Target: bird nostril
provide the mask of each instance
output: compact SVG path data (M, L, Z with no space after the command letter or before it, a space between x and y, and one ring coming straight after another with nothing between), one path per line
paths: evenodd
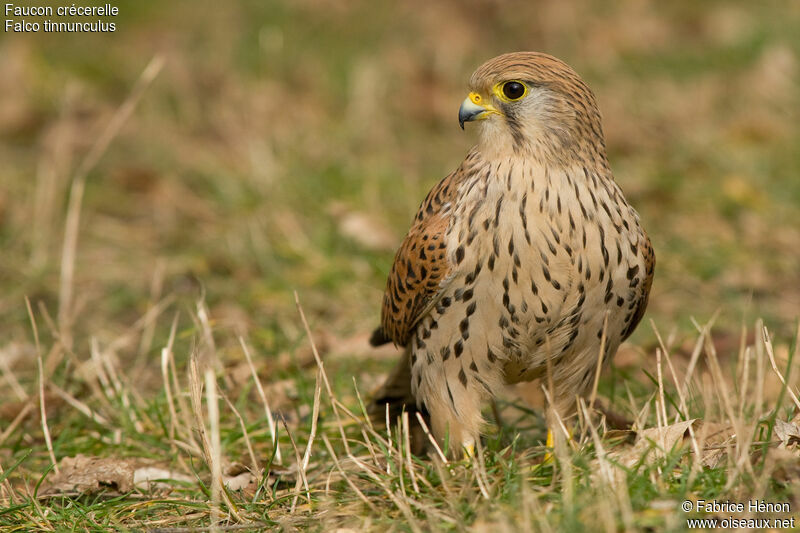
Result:
M476 104L480 104L482 98L480 97L482 96L476 93L471 93L470 96L471 101Z

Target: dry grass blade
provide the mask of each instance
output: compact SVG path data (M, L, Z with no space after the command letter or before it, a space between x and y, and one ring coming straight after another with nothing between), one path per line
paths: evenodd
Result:
M448 464L447 458L446 457L435 438L433 436L420 412L417 411L415 414L422 429L429 441L432 445L438 456L445 465Z
M594 425L592 422L589 410L586 407L583 401L581 399L580 406L585 420L594 444L600 466L600 472L607 484L611 485L615 482L615 477L612 464L608 461L605 449Z
M295 440L288 427L284 418L280 418L295 453L297 476L295 488L295 495L290 510L290 514L294 514L299 495L303 487L305 487L307 499L309 504L311 503L310 490L305 472L301 467L302 460Z
M233 403L229 400L228 396L220 391L220 393L228 406L236 417L240 425L251 462L252 468L252 473L257 477L261 477L262 471L259 465L251 442L249 436L246 425L240 413Z
M260 398L264 407L273 447L275 451L275 460L276 464L282 464L282 457L278 440L275 423L269 403L254 365L252 359L250 352L243 338L240 335L239 341L244 353Z
M408 497L401 498L391 490L387 484L364 463L350 454L349 458L371 479L384 491L389 498L401 512L407 520L408 525L414 533L421 533L422 529L414 516L408 503L407 504Z
M124 384L114 364L109 351L107 350L99 352L99 359L104 369L117 396L121 401L124 411L130 420L137 432L144 433L144 427L130 399L128 391L128 386Z
M712 317L712 320L702 327L699 327L696 323L695 325L698 329L700 334L694 346L686 372L681 390L683 395L688 394L689 387L698 361L701 354L715 317Z
M591 392L589 404L589 410L593 409L596 399L600 376L603 366L605 350L606 349L608 320L609 313L607 310L604 317L599 349L592 389Z
M322 439L330 455L334 462L334 466L348 485L355 493L373 512L377 512L377 508L375 506L363 493L354 482L353 482L342 468L338 458L326 435L322 434Z
M48 452L50 459L54 466L54 470L58 475L59 471L53 448L51 436L47 421L44 390L44 374L41 356L40 353L37 357L37 365L38 371L40 414L42 428Z
M800 401L795 393L789 385L783 375L778 368L775 358L771 340L766 325L763 328L763 340L770 363L773 370L782 384L785 388L798 410L800 412Z
M26 296L25 301L34 336L37 355L38 382L38 386L40 413L40 418L43 432L49 456L54 468L55 473L59 474L59 469L53 449L51 435L48 427L46 410L44 389L45 376L43 364L37 324L28 298Z
M402 415L402 423L403 443L405 463L413 486L416 493L419 494L420 490L416 478L412 461L411 452L409 423L408 412L404 411Z
M671 361L670 354L654 321L650 320L651 326L663 351L664 358L665 358L678 396L682 413L685 417L688 416L688 406L686 400L686 396L680 385L675 369ZM696 436L692 424L688 429L694 452L696 457L700 458L700 447L697 442ZM676 414L675 422L678 422L678 415ZM659 383L661 378L659 375ZM659 370L660 372L660 363Z
M173 319L167 343L165 347L161 349L161 372L170 420L169 431L169 438L172 443L175 440L178 426L178 420L169 374L169 361L172 356L174 343L177 327L178 316L177 312Z
M24 389L19 382L13 372L6 357L3 357L2 351L0 351L0 370L5 381L20 401L28 400L28 396Z
M476 439L476 452L472 460L472 466L480 492L483 498L488 501L491 500L488 487L489 485L489 477L486 471L483 454L483 448L480 439Z
M301 318L302 323L311 345L313 355L324 382L329 399L331 403L334 414L337 421L340 433L345 450L348 455L351 453L347 439L343 428L342 423L332 389L326 373L324 369L324 365L312 336L310 328L304 312L300 303L298 294L295 290L294 294L296 306Z
M72 345L70 335L72 316L73 282L81 208L87 175L95 166L123 125L131 115L146 90L164 66L164 56L156 55L150 61L141 74L127 98L114 114L109 123L95 142L79 166L73 178L69 198L62 251L58 317L61 333L68 348Z
M93 421L106 427L112 430L112 427L109 421L101 415L92 410L88 405L82 402L59 387L54 383L51 382L47 384L50 390L51 390L68 404Z
M223 488L221 463L222 459L219 419L219 412L217 394L216 380L212 369L208 366L204 371L204 376L206 392L206 405L208 414L210 430L210 451L209 456L212 461L209 465L211 472L211 520L212 530L218 525L222 515L220 508L221 496Z
M603 481L615 498L611 501L615 503L623 520L625 531L634 531L633 510L628 491L627 483L623 472L616 470L616 466L610 461L591 417L591 413L583 400L578 399L579 408L583 413L598 455L598 461L601 467ZM615 530L613 516L604 516L607 530L611 531Z
M0 435L0 446L2 446L5 442L13 433L20 424L35 408L36 399L31 397L5 430Z
M259 531L271 528L266 523L237 524L221 526L220 525L204 527L176 527L156 528L148 529L147 533L193 533L216 532L255 531Z
M658 417L657 418L659 428L660 428L670 425L666 411L666 401L663 383L662 366L662 353L660 347L656 351L657 364L656 362L657 371L658 393L658 400L656 403ZM665 442L662 442L662 448L666 448Z
M315 387L314 401L312 409L312 414L311 427L301 466L303 472L307 472L312 451L313 444L316 434L320 408L320 397L321 393L320 372L318 372Z
M203 371L204 376L201 380L197 354L192 352L189 362L189 377L190 395L195 423L194 427L200 437L202 457L211 473L212 479L212 485L217 482L219 487L217 503L217 510L220 502L224 501L228 510L239 523L243 521L235 505L229 497L227 492L222 488L221 461L221 447L218 442L215 449L214 439L219 439L219 412L214 413L211 404L217 402L216 383L212 369L208 368ZM209 438L209 432L206 428L202 406L202 391L204 381L206 385L208 412L211 423L216 418L216 437L212 434ZM192 447L175 440L176 445L192 453ZM212 513L214 513L213 506L214 502L212 497Z
M156 261L151 281L150 294L146 316L158 306L158 301L161 295L163 287L166 264L162 258ZM138 367L140 364L145 363L144 359L152 345L155 332L156 321L152 320L145 323L139 342L139 346L134 367Z

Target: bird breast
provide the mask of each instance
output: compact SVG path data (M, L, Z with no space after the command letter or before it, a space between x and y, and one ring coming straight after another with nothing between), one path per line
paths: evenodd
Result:
M507 379L512 382L534 378L539 373L548 354L568 355L598 341L606 319L611 346L619 342L627 309L636 297L636 287L630 287L630 269L644 269L636 247L641 236L636 213L628 206L614 181L598 172L580 167L550 168L524 160L509 159L498 163L489 163L476 158L470 177L461 184L446 237L450 261L455 267L448 283L455 290L473 290L481 314L485 314L487 344L507 360Z

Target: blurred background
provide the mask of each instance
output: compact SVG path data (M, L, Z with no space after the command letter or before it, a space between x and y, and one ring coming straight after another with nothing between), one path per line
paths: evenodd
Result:
M650 235L659 260L648 315L663 330L694 337L693 317L703 323L719 310L718 328L734 332L759 317L781 335L792 336L800 307L800 2L601 0L553 2L488 0L390 3L348 0L297 0L282 2L120 2L115 34L1 34L0 44L0 349L32 340L24 296L40 311L58 316L62 250L70 186L78 168L153 57L162 53L166 64L87 177L75 257L74 300L69 311L76 348L85 352L89 338L116 339L161 298L175 298L174 310L191 310L198 295L204 293L221 350L236 350L236 335L245 331L260 353L277 357L299 345L303 333L292 295L297 290L320 343L357 347L379 320L380 299L393 254L427 190L458 165L475 139L475 130L460 131L456 115L471 72L486 59L509 50L547 51L572 65L595 91L604 120L610 160L616 177ZM157 354L172 320L157 320L149 346L130 347L129 353ZM653 343L654 336L645 320L633 343ZM181 325L191 326L190 313L181 313Z

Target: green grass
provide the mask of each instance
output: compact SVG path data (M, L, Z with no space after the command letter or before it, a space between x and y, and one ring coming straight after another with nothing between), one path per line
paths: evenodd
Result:
M800 290L800 112L800 11L781 2L678 2L655 6L585 0L576 3L498 4L484 2L386 5L366 2L246 2L213 10L211 2L123 5L112 35L2 35L0 54L0 331L0 530L84 531L209 527L218 509L221 524L261 524L265 529L498 531L683 530L687 516L678 506L685 498L786 501L796 509L797 450L779 446L773 425L797 416L791 395L800 380L795 354ZM582 73L599 98L614 176L640 213L659 260L647 317L599 383L599 401L644 431L685 416L739 439L701 443L687 436L673 449L634 460L634 434L609 431L598 412L578 422L574 448L557 451L555 463L544 464L544 411L513 392L500 401L503 427L491 426L479 460L449 463L427 456L400 457L402 431L366 427L353 384L366 401L398 357L392 350L370 350L365 339L378 320L381 295L394 252L419 203L432 185L459 164L475 137L458 129L454 119L472 69L493 54L533 48L560 56ZM39 411L38 354L43 360L46 417L56 462L79 454L129 460L175 473L163 486L60 494ZM159 53L166 62L86 177L75 251L72 302L64 302L62 260L71 185L82 162L131 94L145 66ZM253 484L221 499L198 429L219 434L223 471L235 462L253 470ZM300 491L293 440L302 456L310 439L317 388L317 366L295 304L297 291L340 409L322 385L317 431ZM246 433L225 400L219 399L219 428L213 432L205 391L192 406L189 367L194 358L212 365L217 385L241 414ZM713 346L703 345L683 399L662 353L660 393L655 323L682 386L700 330L714 315ZM249 345L271 408L287 425L277 424L282 461L277 463L262 401L242 351L240 337ZM771 366L758 321L769 327L777 366L790 386L784 389ZM160 368L175 318L169 375L172 409ZM722 450L716 465L702 462L712 450ZM31 301L39 347L25 301ZM353 230L346 217L362 217Z

